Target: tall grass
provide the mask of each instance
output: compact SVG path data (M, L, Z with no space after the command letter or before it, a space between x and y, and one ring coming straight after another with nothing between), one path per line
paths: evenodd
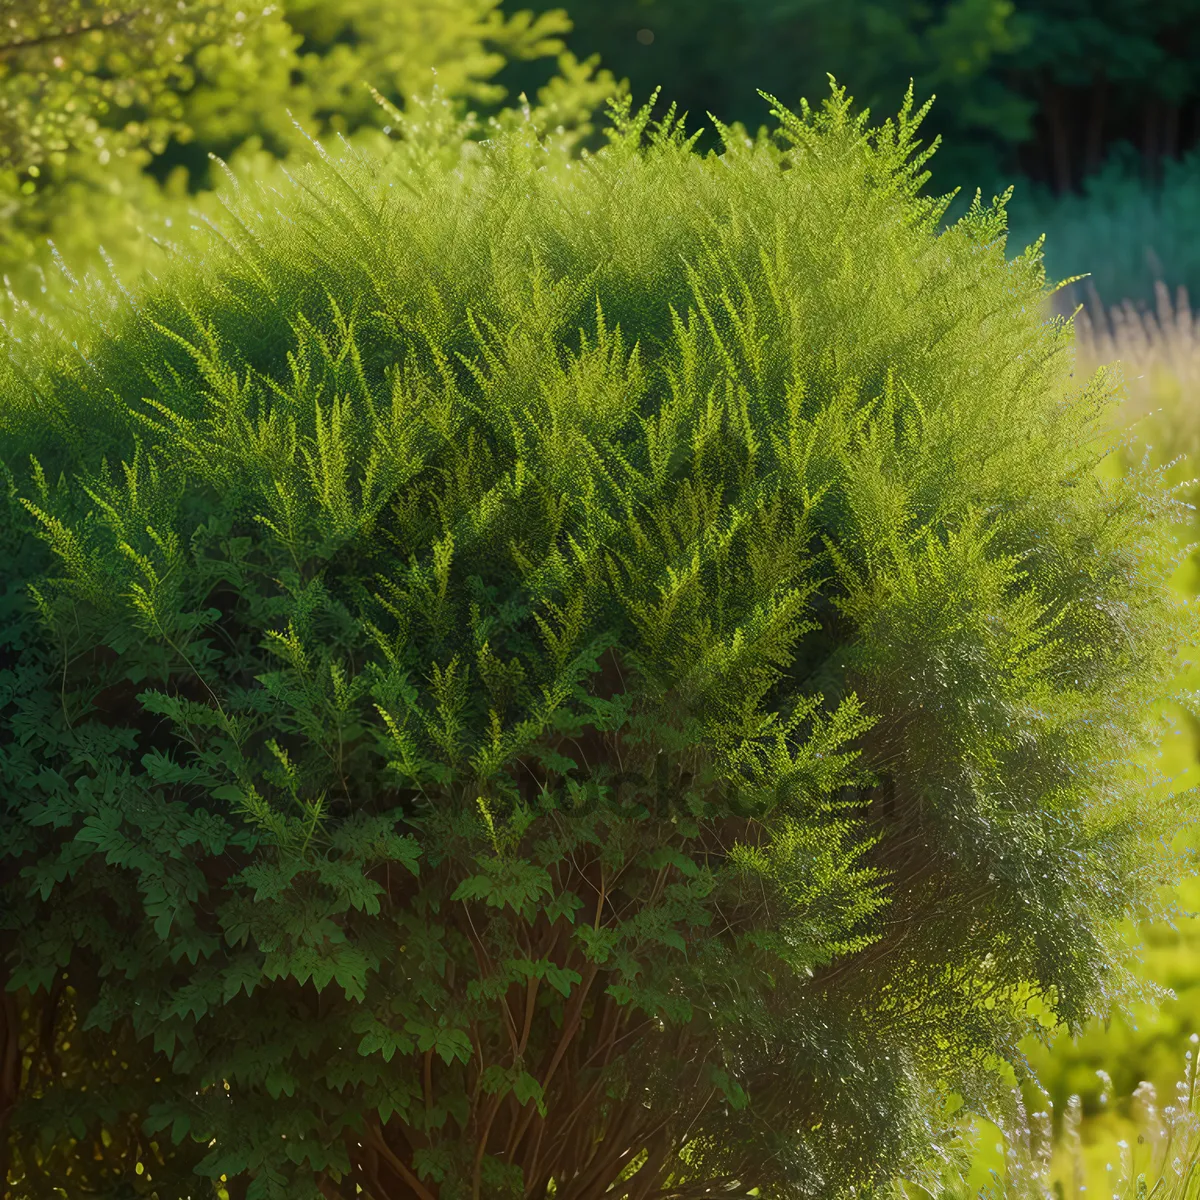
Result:
M1174 305L1166 282L1154 280L1155 306L1127 299L1105 310L1093 280L1085 280L1085 303L1076 316L1076 372L1086 374L1103 364L1120 363L1127 395L1120 419L1136 436L1131 448L1145 447L1157 462L1177 462L1171 473L1173 481L1184 484L1194 504L1200 497L1195 478L1200 472L1200 323L1190 307L1187 287L1178 286ZM1053 1172L1045 1148L1040 1148L1057 1200L1082 1200L1089 1196L1127 1200L1195 1200L1200 1197L1200 1117L1197 1113L1197 1057L1200 1034L1191 1033L1182 1078L1176 1083L1173 1101L1160 1108L1154 1085L1143 1080L1126 1103L1113 1096L1112 1080L1102 1070L1102 1113L1085 1122L1079 1096L1072 1096L1061 1123L1061 1136L1053 1152ZM1179 960L1168 972L1177 991L1200 980L1200 964L1186 931L1173 924L1170 930L1150 930L1150 941L1169 942ZM1195 553L1177 576L1177 587L1194 594L1200 589ZM1200 521L1195 519L1186 540L1196 540ZM1194 722L1192 759L1200 745ZM1183 880L1181 890L1192 896L1196 888ZM1156 956L1157 974L1166 967L1161 953Z
M1095 286L1088 287L1090 308L1085 306L1076 317L1077 366L1085 370L1118 360L1122 364L1128 396L1123 415L1126 422L1137 430L1140 440L1150 442L1157 456L1169 461L1182 454L1194 459L1200 447L1200 329L1189 305L1187 289L1180 285L1174 306L1166 283L1156 280L1154 287L1156 300L1155 311L1129 300L1104 312ZM1195 462L1185 464L1195 473Z
M1111 1120L1085 1121L1080 1096L1072 1095L1055 1130L1049 1105L1028 1115L1022 1108L1019 1121L1009 1131L1001 1165L981 1181L948 1164L943 1174L920 1184L904 1179L894 1181L876 1200L966 1200L973 1196L1002 1200L1200 1200L1200 1114L1197 1102L1197 1047L1200 1035L1191 1035L1182 1073L1169 1104L1161 1104L1154 1085L1144 1081Z

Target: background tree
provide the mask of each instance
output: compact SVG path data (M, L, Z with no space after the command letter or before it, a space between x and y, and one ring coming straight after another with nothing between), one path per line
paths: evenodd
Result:
M939 187L974 186L998 180L996 150L1027 139L1036 104L1009 91L994 75L999 56L1019 50L1028 37L1010 0L946 0L933 4L912 0L773 0L764 4L751 0L615 0L611 5L575 0L570 7L575 45L594 46L604 62L628 77L633 88L664 87L699 128L707 110L744 123L753 131L762 123L755 90L757 86L794 102L824 93L827 72L854 81L855 94L866 109L890 111L912 78L917 96L937 94L938 102L929 116L929 137L942 133L945 144L933 169ZM501 76L517 87L537 77L528 67L512 66ZM696 145L701 150L717 145L717 132L708 126Z
M784 97L820 94L827 70L854 81L865 106L891 105L912 76L918 95L938 94L929 132L945 135L947 151L934 169L939 186L1010 181L1015 171L1063 192L1077 189L1085 175L1096 172L1111 148L1124 140L1140 148L1150 181L1161 177L1161 161L1187 151L1200 137L1200 4L1195 0L1103 0L1083 5L1075 0L792 0L683 3L679 0L573 0L569 6L576 42L600 53L603 63L628 76L633 87L667 86L685 111L722 111L745 122L754 117L754 79L766 80ZM518 66L507 73L515 81L531 77Z
M5 7L0 48L0 272L8 275L18 296L36 295L45 284L52 240L74 272L103 267L96 253L101 244L128 276L162 259L140 230L147 227L162 240L192 220L188 211L215 212L214 198L191 194L212 186L210 155L217 154L245 173L264 172L296 150L308 151L307 137L342 132L363 143L383 138L388 118L366 89L372 84L386 100L399 107L434 83L463 109L472 101L495 114L506 89L487 82L510 57L534 59L557 55L557 73L537 95L538 117L576 140L591 133L590 115L621 87L606 73L564 51L560 36L572 27L562 10L505 17L495 0L416 0L400 5L384 0L304 0L276 5L229 0L129 0L17 0Z
M1082 7L1073 0L1052 0L1048 3L1018 0L1018 17L1028 36L1019 53L1005 55L996 65L1012 90L1037 102L1037 113L1031 135L1019 149L1016 165L1030 178L1050 185L1059 196L1079 189L1084 177L1097 173L1111 149L1123 142L1139 148L1143 178L1148 184L1162 181L1163 160L1174 160L1200 140L1200 5L1194 0L1167 0L1162 4L1138 0L1100 0Z

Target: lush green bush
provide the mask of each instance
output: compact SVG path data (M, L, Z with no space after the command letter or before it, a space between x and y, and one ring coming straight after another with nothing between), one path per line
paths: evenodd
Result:
M1071 326L1048 318L1038 248L1006 262L1003 200L937 235L946 201L921 200L910 107L872 133L837 89L820 114L775 108L784 147L728 131L725 157L699 158L670 118L642 148L648 113L614 105L610 148L575 162L528 122L481 145L410 126L391 157L322 158L283 193L257 185L234 196L218 237L184 243L169 274L128 294L82 285L71 309L25 314L8 333L0 378L6 572L0 611L0 880L8 1062L20 1010L37 1037L9 1125L9 1189L20 1198L114 1186L173 1199L224 1175L234 1196L597 1197L830 1196L883 1179L938 1147L950 1088L988 1112L1036 1001L1072 1027L1120 990L1115 922L1168 875L1177 807L1149 804L1136 762L1194 616L1169 594L1175 504L1151 469L1098 480L1110 385L1072 378ZM72 1071L61 1069L60 1020L70 1019Z
M1126 927L1127 943L1136 956L1135 970L1147 983L1170 992L1134 1005L1104 1021L1090 1020L1076 1037L1059 1030L1046 1045L1025 1043L1041 1087L1027 1089L1028 1133L1006 1138L989 1125L968 1121L971 1168L966 1178L947 1172L936 1191L966 1195L990 1183L993 1168L1002 1172L1001 1194L1039 1195L1053 1181L1060 1181L1069 1196L1088 1190L1135 1195L1142 1172L1161 1198L1194 1194L1200 1183L1189 1165L1200 1151L1200 1122L1177 1100L1180 1046L1191 1042L1184 1082L1193 1097L1200 985L1200 878L1192 873L1164 896L1169 909L1154 922ZM1106 363L1118 366L1130 393L1115 415L1134 434L1101 468L1111 473L1150 456L1195 504L1200 377L1193 315L1185 292L1173 303L1164 282L1156 281L1157 314L1147 314L1129 301L1105 314L1098 304L1075 317L1077 371L1089 372ZM1200 725L1189 713L1168 706L1173 726L1152 750L1166 789L1180 793L1200 781ZM1188 526L1177 530L1181 545L1194 544L1171 582L1185 595L1196 595L1200 578L1194 543L1198 520L1193 510ZM1180 680L1193 689L1200 683L1200 667L1184 658ZM1148 1100L1156 1093L1164 1097L1161 1124ZM1196 830L1180 835L1184 845L1195 848ZM1074 265L1103 267L1103 261L1091 257Z

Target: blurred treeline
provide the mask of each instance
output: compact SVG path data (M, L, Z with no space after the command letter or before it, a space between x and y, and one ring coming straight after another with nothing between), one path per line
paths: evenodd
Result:
M1161 183L1165 161L1176 160L1200 140L1200 3L1195 0L568 0L567 10L575 28L570 44L599 53L604 66L629 79L636 97L658 84L701 122L706 108L728 122L739 119L752 129L764 121L764 108L754 89L770 91L789 104L802 94L818 100L826 88L826 71L844 81L857 102L882 114L892 110L911 76L919 99L935 92L939 98L922 134L946 139L935 170L964 180L1023 176L1062 195L1077 189L1122 142L1133 148L1142 180ZM512 78L527 78L528 71L512 69ZM698 147L716 144L708 133Z
M221 179L208 156L215 153L242 170L260 170L306 147L303 133L377 140L389 121L364 84L401 108L433 80L483 119L513 108L521 91L577 144L599 147L604 97L626 84L639 105L661 85L656 118L675 100L693 131L705 125L697 150L721 147L705 112L753 132L770 121L759 87L795 109L803 96L819 104L831 73L880 119L896 110L911 77L918 103L937 95L921 138L942 137L928 191L963 190L946 220L958 219L978 186L987 200L1013 182L1010 253L1046 231L1047 272L1056 278L1088 271L1104 302L1152 298L1154 280L1200 292L1200 253L1190 236L1200 194L1200 0L580 0L522 5L494 0L130 0L3 0L0 4L0 268L22 294L50 259L49 238L77 265L100 243L128 270L140 270L146 253L138 229L157 217L178 219ZM1075 287L1063 300L1086 297Z

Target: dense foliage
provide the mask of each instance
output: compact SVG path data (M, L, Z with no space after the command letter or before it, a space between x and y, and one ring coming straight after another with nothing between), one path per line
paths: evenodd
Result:
M223 1176L233 1196L544 1197L834 1196L885 1177L936 1147L950 1088L986 1109L1038 1002L1072 1028L1119 990L1113 923L1165 876L1175 807L1150 804L1137 762L1194 616L1169 593L1176 505L1150 468L1098 479L1111 385L1072 376L1071 325L1048 317L1037 246L1006 262L1003 200L937 234L946 202L921 199L910 94L898 121L871 132L838 89L819 114L775 106L780 143L723 132L725 156L700 158L670 117L642 148L649 110L614 105L609 148L574 162L530 121L479 146L395 112L406 133L390 156L323 157L283 192L245 185L214 238L191 241L163 280L124 294L81 286L75 312L29 313L8 335L0 378L6 572L0 612L0 892L8 1064L10 1191L29 1198L115 1188L172 1199ZM60 1020L71 1020L72 1071L60 1069Z

